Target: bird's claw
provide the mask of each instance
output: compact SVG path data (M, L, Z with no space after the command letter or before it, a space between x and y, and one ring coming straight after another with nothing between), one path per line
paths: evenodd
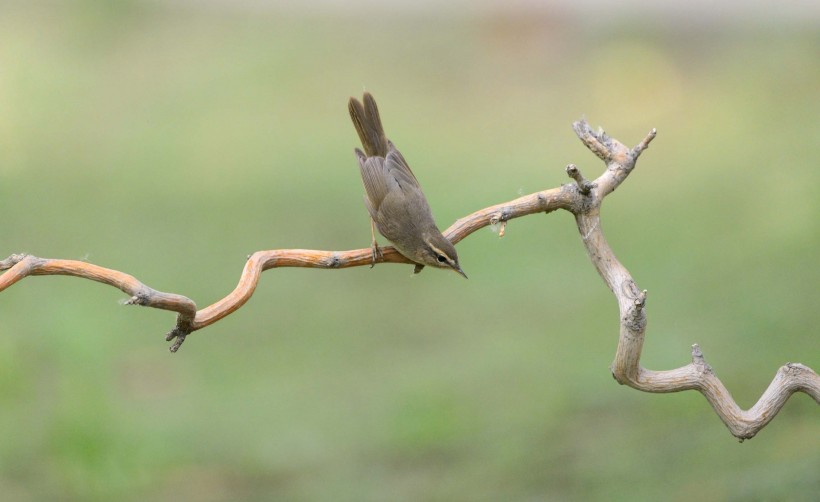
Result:
M371 250L372 259L370 267L372 269L379 260L383 259L383 255L381 250L379 246L374 242L372 243Z

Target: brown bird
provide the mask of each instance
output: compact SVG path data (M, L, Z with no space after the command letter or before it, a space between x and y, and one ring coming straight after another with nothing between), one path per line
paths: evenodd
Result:
M416 178L403 156L385 136L377 106L373 96L366 92L361 102L351 97L349 101L349 112L364 149L355 149L365 190L365 203L371 219L373 264L381 254L375 236L374 227L395 246L398 252L416 264L414 272L418 273L427 265L439 268L449 268L466 277L459 264L456 250L450 241L442 235L435 222L428 202Z

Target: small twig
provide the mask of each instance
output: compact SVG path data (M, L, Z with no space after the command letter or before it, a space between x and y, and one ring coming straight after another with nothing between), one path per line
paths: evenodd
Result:
M603 161L608 162L611 160L612 150L611 145L608 144L610 139L601 128L596 133L591 127L586 120L580 120L572 124L573 128L579 138L591 151Z
M495 226L498 225L498 234L499 238L505 236L506 226L511 214L509 208L504 207L501 211L497 213L492 215L489 222L490 226L495 230Z
M573 164L569 164L566 168L567 173L576 183L580 192L585 195L588 195L590 192L596 185L584 178L577 166Z
M641 142L632 149L632 155L634 159L637 159L644 150L647 149L652 140L656 137L657 131L654 127Z
M506 220L500 223L498 235L499 235L499 238L503 237L505 234L507 222Z

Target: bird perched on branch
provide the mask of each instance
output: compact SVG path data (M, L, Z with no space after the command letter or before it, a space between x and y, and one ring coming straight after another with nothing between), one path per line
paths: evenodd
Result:
M372 95L366 92L361 102L351 97L349 101L349 112L365 152L355 149L365 190L365 203L371 219L373 265L381 254L375 236L374 228L392 243L398 252L416 264L414 272L418 273L426 266L451 269L466 277L459 264L455 247L439 230L434 220L430 207L417 179L402 155L385 135L376 103Z

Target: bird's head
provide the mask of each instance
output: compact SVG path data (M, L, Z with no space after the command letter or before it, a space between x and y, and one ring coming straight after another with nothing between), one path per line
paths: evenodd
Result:
M420 251L418 258L421 263L425 265L440 268L451 269L466 278L468 277L461 268L458 261L458 256L455 248L449 240L439 233L435 232L424 237L424 244Z

